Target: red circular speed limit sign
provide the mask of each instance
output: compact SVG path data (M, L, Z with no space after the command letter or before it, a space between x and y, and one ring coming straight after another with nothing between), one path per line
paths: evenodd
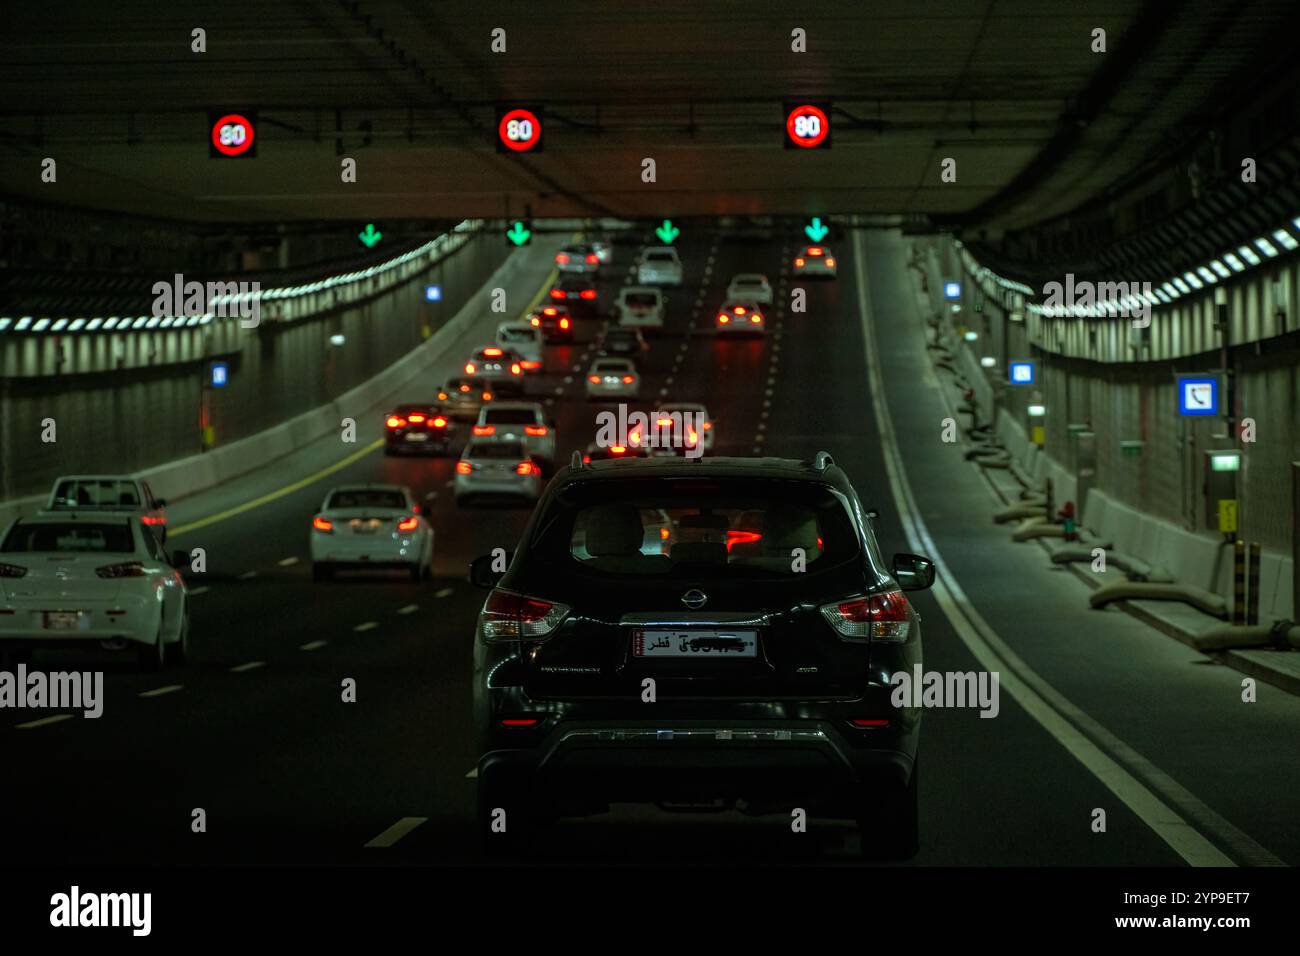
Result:
M238 156L247 152L253 146L255 134L252 122L241 114L231 113L218 118L213 124L211 132L212 147L224 156Z
M806 148L814 148L823 144L830 132L830 123L825 111L817 106L809 104L794 107L787 113L786 128L789 141L795 145Z
M541 123L538 117L530 110L518 108L510 110L502 115L498 127L500 141L508 149L519 152L531 150L539 143L541 135Z

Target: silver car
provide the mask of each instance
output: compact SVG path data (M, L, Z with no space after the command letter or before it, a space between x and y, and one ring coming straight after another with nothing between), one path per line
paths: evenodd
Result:
M541 466L528 455L522 442L482 437L470 439L456 465L453 493L457 505L463 506L483 497L504 497L523 500L531 504L539 498L542 488Z
M472 430L473 437L487 438L499 441L513 441L522 443L527 455L549 467L554 464L556 451L555 432L546 420L544 410L540 404L523 402L499 402L484 408Z
M608 399L637 399L640 388L640 377L634 363L628 359L608 358L597 358L589 368L586 378L586 395L589 400Z
M593 246L586 244L571 244L563 247L555 256L556 268L563 273L589 274L594 275L599 271L601 260L597 251Z

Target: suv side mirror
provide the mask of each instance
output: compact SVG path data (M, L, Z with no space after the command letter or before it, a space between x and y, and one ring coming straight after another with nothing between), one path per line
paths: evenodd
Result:
M190 563L190 553L184 550L176 550L172 552L170 563L174 569L182 570L188 568Z
M504 575L504 571L497 571L493 569L493 562L497 559L491 554L476 557L471 563L469 577L470 583L476 587L487 589L494 588ZM514 553L507 553L505 560L508 567Z
M900 587L905 591L926 589L932 586L935 578L935 566L932 560L924 556L907 553L897 553L893 559L893 573Z

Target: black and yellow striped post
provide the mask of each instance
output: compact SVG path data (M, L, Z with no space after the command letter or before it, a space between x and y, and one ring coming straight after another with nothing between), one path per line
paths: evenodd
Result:
M1259 542L1251 542L1249 548L1248 577L1248 625L1255 625L1259 624L1259 603L1260 555L1261 547Z
M1234 598L1232 612L1232 625L1237 626L1244 625L1246 618L1246 583L1245 562L1246 550L1244 540L1236 539L1234 543Z

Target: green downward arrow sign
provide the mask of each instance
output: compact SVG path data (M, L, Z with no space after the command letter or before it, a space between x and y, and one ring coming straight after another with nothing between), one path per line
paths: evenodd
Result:
M673 225L671 220L665 219L660 227L656 228L656 234L664 244L671 244L680 234L680 230Z
M829 227L823 225L819 217L814 217L810 225L805 226L805 232L810 239L814 242L820 242L829 233Z
M382 238L382 233L376 229L373 223L368 223L365 230L358 234L360 241L368 248L373 248Z
M511 229L506 234L508 239L517 246L527 243L531 235L531 231L527 229L521 221L515 221Z

